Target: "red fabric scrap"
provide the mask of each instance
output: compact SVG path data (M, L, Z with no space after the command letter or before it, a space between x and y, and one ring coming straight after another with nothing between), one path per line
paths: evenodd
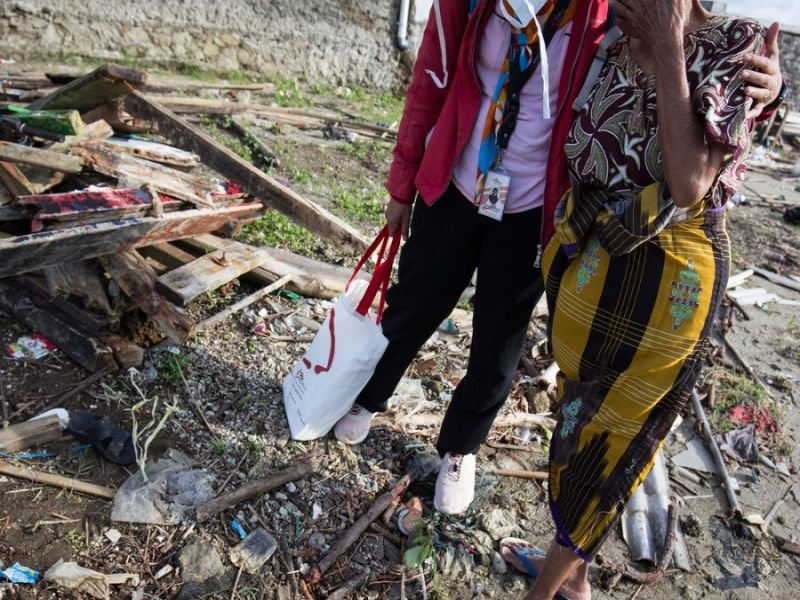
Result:
M777 433L778 429L777 423L767 408L759 408L743 405L738 405L731 408L728 415L731 421L738 424L746 424L755 423L757 430L762 433Z

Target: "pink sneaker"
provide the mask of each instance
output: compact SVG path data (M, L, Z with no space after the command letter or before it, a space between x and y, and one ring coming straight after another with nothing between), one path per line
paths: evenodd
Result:
M335 424L334 429L334 435L338 440L350 445L358 444L364 441L367 437L369 433L371 421L376 414L357 404L354 404L350 411Z
M468 454L464 455L452 453L446 453L442 461L435 489L434 505L437 511L451 515L457 515L465 512L474 498L476 459L475 454Z

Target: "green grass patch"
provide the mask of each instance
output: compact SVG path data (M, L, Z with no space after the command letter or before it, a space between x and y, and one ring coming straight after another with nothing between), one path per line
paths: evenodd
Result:
M285 248L293 252L307 256L316 256L319 245L317 238L304 228L294 223L280 213L274 210L268 210L259 220L245 226L236 238L240 241L254 245L265 245L273 247Z
M334 195L334 211L347 220L357 224L372 226L381 224L384 218L384 205L383 201L386 195L382 188L372 185L359 185L338 190Z
M713 367L705 374L705 383L715 383L715 401L709 417L712 423L712 429L719 432L725 432L737 428L738 425L730 421L728 415L731 408L741 405L751 406L759 408L770 408L774 415L774 407L770 406L764 390L760 385L746 377L737 374L723 367Z

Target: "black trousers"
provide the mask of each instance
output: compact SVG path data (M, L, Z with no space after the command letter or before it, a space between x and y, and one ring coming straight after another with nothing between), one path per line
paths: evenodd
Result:
M411 234L400 255L398 281L387 293L387 307L381 324L390 344L370 380L356 402L372 412L385 411L387 401L420 348L452 311L477 267L478 274L474 304L472 345L466 374L455 390L443 422L437 445L438 452L474 453L485 440L497 413L507 397L520 357L531 313L543 290L541 271L533 267L540 235L541 209L506 215L500 223L478 214L476 208L453 185L431 208L422 201L417 202L413 212Z

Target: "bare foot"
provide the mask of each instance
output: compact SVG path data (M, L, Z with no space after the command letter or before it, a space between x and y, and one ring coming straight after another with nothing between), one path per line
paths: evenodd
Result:
M525 541L517 538L506 538L500 542L500 553L504 560L513 566L517 571L535 578L543 564L545 560L545 552ZM559 594L556 598L562 600L591 600L591 591L587 576L588 570L584 568L580 568L570 575L564 582L559 590Z

